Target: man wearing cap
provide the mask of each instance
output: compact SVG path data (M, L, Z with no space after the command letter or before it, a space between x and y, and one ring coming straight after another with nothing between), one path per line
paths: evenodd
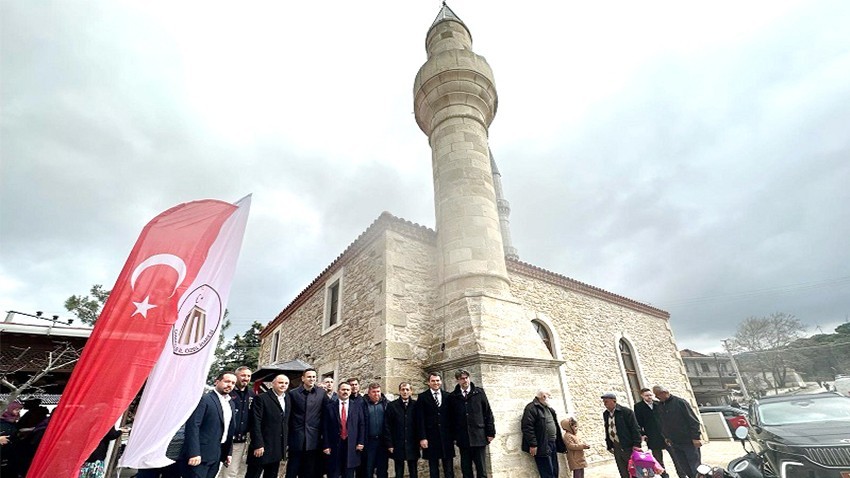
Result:
M454 437L461 456L461 468L463 478L474 478L472 469L474 463L477 478L486 478L485 459L485 448L495 437L495 422L489 402L483 388L477 387L470 381L469 372L465 370L459 370L455 375L457 382L455 389L450 395L449 406L450 423L454 425Z
M628 463L633 450L641 450L641 443L642 439L639 426L632 410L617 403L617 395L612 392L607 392L600 396L606 409L603 413L603 418L605 433L606 447L614 456L621 478L629 478Z

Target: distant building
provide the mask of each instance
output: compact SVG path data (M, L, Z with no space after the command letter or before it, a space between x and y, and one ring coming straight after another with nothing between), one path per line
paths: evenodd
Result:
M390 393L403 381L411 381L415 392L425 391L428 372L441 372L446 389L454 389L456 369L468 369L475 384L486 389L495 415L497 437L488 448L489 476L527 478L538 476L532 457L520 451L520 416L539 388L551 389L557 412L577 415L593 448L587 452L591 462L612 460L603 440L601 393L614 390L626 406L638 401L640 388L665 383L673 393L696 404L665 311L519 260L510 239L508 215L511 209L501 193L501 178L488 145L488 128L495 115L498 101L492 72L485 59L472 51L472 38L466 26L445 4L426 36L427 59L414 82L414 110L419 128L428 136L432 154L436 227L432 229L384 213L323 271L261 332L260 366L297 359L312 363L321 375L341 380L356 375L362 384L377 380Z
M733 398L733 393L741 391L728 354L718 353L707 355L688 349L684 349L680 352L696 401L701 405L709 404L714 405L720 405L729 404Z

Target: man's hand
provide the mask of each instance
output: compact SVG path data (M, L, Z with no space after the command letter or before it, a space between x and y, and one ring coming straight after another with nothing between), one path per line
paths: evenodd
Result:
M428 447L428 441L427 439L424 439L420 440L420 447L423 449L427 449Z
M264 447L260 447L256 449L255 449L253 453L254 456L258 458L263 456L264 452Z
M189 458L188 463L189 466L198 466L201 462L201 456L197 456Z
M388 452L391 454L395 453L394 452L394 448L390 447L392 448L388 448Z
M701 447L703 443L702 442L700 439L694 439L696 440L692 440L693 446L697 448Z
M491 436L488 436L487 439L488 443L493 442L491 441L495 438Z
M356 451L362 451L364 449L364 445L362 444L357 444L355 448L356 448Z
M323 450L323 453L327 455L330 455L331 453L331 449L329 448L327 448Z
M5 445L9 443L9 437L7 436L0 436L0 445Z
M536 456L537 452L537 447L532 446L532 447L529 448L529 453L532 457Z
M225 461L224 464L227 467L229 467L232 461L232 456L227 456Z

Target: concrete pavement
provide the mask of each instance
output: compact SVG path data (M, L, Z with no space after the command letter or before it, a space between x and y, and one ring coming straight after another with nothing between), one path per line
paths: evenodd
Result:
M745 455L740 442L724 441L714 440L702 446L702 459L703 463L714 466L721 466L725 467L732 459ZM619 477L617 468L613 458L608 462L585 469L585 478L615 478ZM664 456L664 460L667 470L671 477L677 476L670 457L665 451ZM562 476L569 477L573 475L567 474L562 472Z

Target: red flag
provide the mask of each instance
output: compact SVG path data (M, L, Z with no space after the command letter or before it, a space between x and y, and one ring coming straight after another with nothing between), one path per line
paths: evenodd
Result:
M177 317L178 301L195 278L223 224L236 209L235 205L215 200L204 200L179 205L164 212L147 224L136 243L112 291L56 408L28 473L29 478L77 477L81 466L138 392L160 355Z

